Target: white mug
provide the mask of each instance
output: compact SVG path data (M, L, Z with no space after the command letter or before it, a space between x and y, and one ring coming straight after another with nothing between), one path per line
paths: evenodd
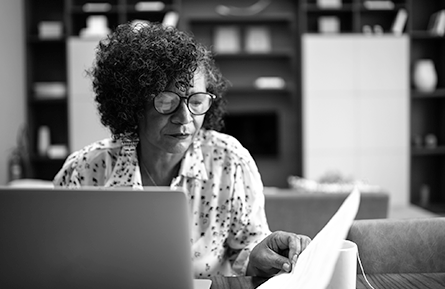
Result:
M348 240L344 240L338 257L332 277L327 289L356 289L357 265L357 245L353 242Z

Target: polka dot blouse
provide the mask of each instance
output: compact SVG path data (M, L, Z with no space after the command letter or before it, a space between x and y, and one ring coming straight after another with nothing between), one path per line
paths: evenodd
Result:
M255 162L247 150L233 137L213 131L201 130L183 158L178 176L173 179L170 187L184 190L188 197L192 222L191 242L195 278L206 278L216 275L241 275L245 274L250 252L254 246L270 233L264 210L263 184ZM126 143L119 140L106 139L92 144L70 155L53 181L55 186L77 188L82 186L129 187L136 189L143 189L136 150L137 143Z

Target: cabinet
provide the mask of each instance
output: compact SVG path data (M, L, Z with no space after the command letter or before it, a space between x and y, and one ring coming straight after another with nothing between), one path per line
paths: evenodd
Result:
M412 78L411 87L411 103L410 107L411 113L410 135L411 145L410 186L410 199L412 203L422 206L432 211L445 213L445 83L445 36L431 33L430 24L433 14L445 9L445 2L437 0L410 0L410 18L409 23L411 43L411 74ZM414 82L415 64L421 59L429 59L433 61L437 77L437 84L434 90L427 92L420 91Z
M26 52L27 76L26 84L27 90L27 110L31 171L27 177L47 180L51 180L60 168L69 152L79 148L79 142L84 141L84 145L97 139L84 138L84 132L76 126L76 107L83 109L86 103L79 99L86 94L77 94L78 83L70 83L80 79L81 83L85 77L85 66L79 65L91 60L92 51L85 51L84 58L78 53L74 56L72 48L79 48L67 45L73 39L77 39L81 42L80 46L92 40L79 38L79 34L86 27L90 16L105 15L109 28L114 29L118 24L138 19L161 22L168 11L179 11L179 0L156 1L156 5L140 7L137 0L25 0ZM47 142L41 140L41 134L42 128L50 133L48 148L39 148L39 144ZM94 109L88 109L90 119L95 117ZM100 126L97 121L95 128ZM77 66L72 65L75 60Z
M216 61L224 76L232 83L226 97L228 104L228 113L225 118L226 127L225 132L234 136L251 152L259 168L264 184L268 186L287 187L287 176L292 175L301 175L301 104L299 94L299 44L297 14L297 2L288 0L271 0L269 5L257 13L242 15L220 15L217 11L221 4L234 7L245 7L250 5L236 1L210 1L204 0L196 1L182 0L181 28L194 34L198 41L213 49Z
M327 173L340 172L342 176L380 186L389 191L392 205L407 205L409 201L407 192L408 184L409 147L408 143L409 125L408 121L409 107L409 39L405 36L401 37L389 36L371 37L355 34L332 36L328 37L317 34L306 34L302 36L303 113L304 117L303 126L303 158L305 176L310 179L318 179Z

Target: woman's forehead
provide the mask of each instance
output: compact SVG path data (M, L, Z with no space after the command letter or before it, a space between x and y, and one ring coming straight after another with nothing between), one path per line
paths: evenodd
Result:
M189 83L184 80L180 80L176 79L170 83L167 87L170 90L174 90L182 93L186 93L189 90L197 90L201 91L206 89L205 74L198 70L199 71L195 72L194 76L191 82L189 82Z

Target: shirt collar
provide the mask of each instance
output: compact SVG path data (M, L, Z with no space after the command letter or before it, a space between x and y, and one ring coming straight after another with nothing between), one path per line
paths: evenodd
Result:
M201 146L202 140L202 135L204 131L200 130L197 135L196 135L192 144L187 151L182 162L180 170L179 175L189 178L194 178L202 180L208 180L208 175L207 170L205 166L203 154Z

